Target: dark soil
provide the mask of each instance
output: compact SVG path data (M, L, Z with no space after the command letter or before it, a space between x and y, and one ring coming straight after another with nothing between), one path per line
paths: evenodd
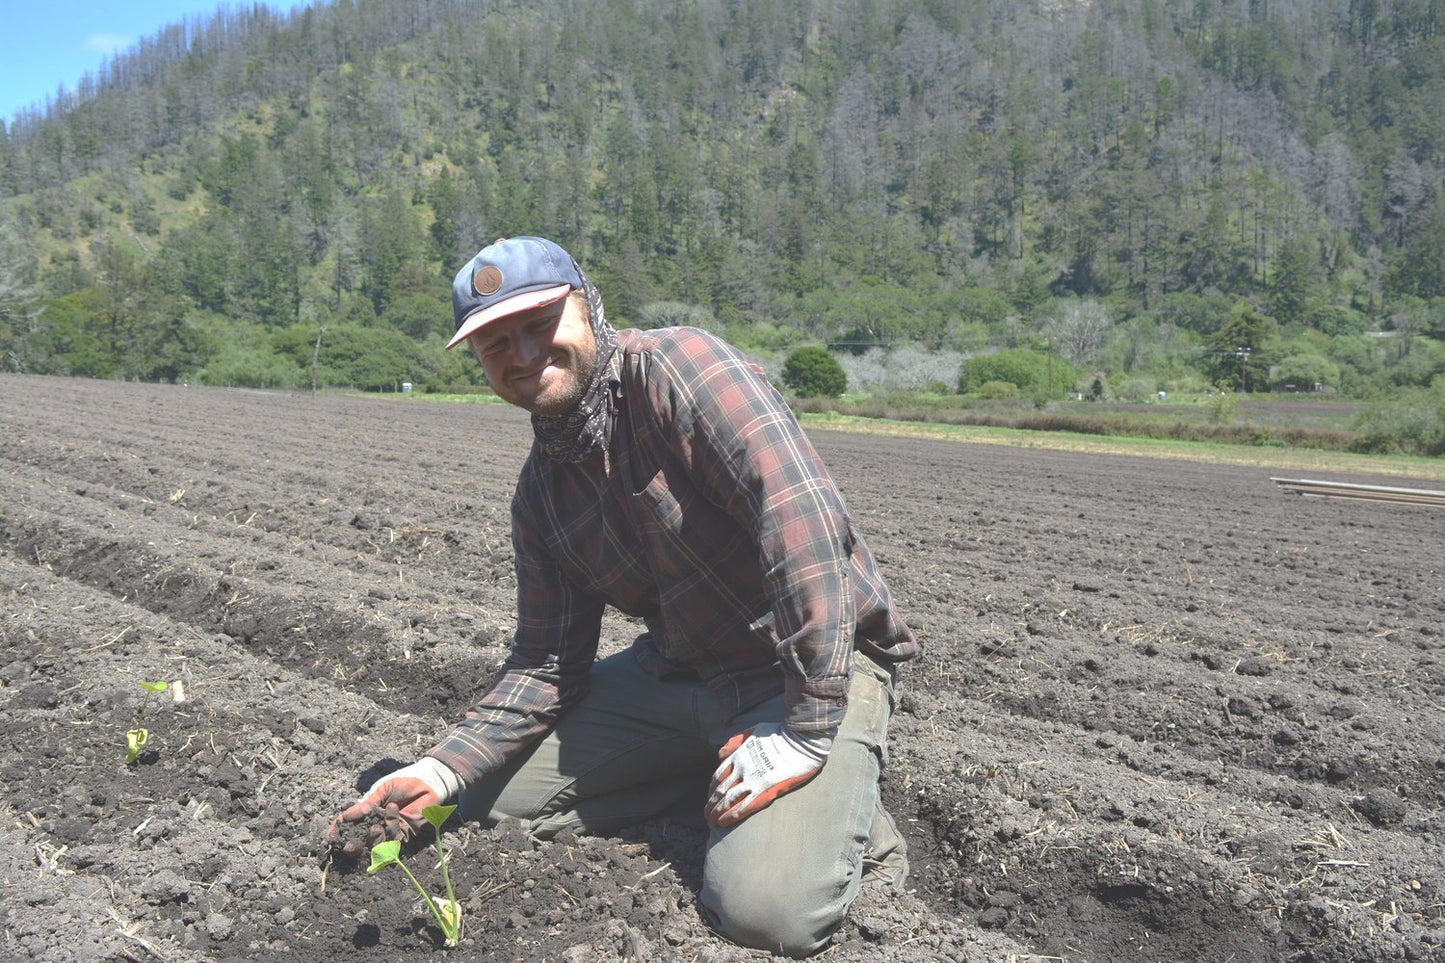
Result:
M507 649L512 603L508 502L530 435L525 415L507 408L0 376L0 783L4 958L97 961L490 959L495 960L736 960L760 957L711 935L695 909L702 833L688 813L612 838L529 839L514 827L450 826L446 839L466 928L460 950L449 951L403 875L327 857L326 826L385 767L408 763L469 705ZM884 792L910 837L914 873L903 895L864 894L825 960L1066 960L1388 961L1445 957L1445 510L1283 494L1260 469L814 432L925 650L905 671ZM145 679L179 682L145 709L150 740L137 765L123 760ZM407 862L438 893L434 854L412 845ZM603 628L608 652L629 642L636 626L612 616Z

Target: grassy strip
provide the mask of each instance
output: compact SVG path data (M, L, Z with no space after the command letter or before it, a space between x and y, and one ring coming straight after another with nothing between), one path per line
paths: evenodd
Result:
M1155 438L1078 432L953 424L848 415L830 411L817 413L798 411L799 421L811 428L900 437L1089 453L1148 457L1250 467L1445 480L1445 460L1421 456L1356 454L1345 451L1286 447L1281 444L1264 446L1169 438ZM417 393L372 395L368 397L485 404L506 404L494 394Z
M1277 448L1189 441L1100 435L889 420L828 413L817 414L801 413L798 418L808 428L931 440L1002 445L1012 447L1185 460L1212 464L1359 474L1376 474L1428 479L1445 479L1445 460L1403 455L1368 455L1313 449Z
M348 392L343 393L372 399L389 400L422 401L470 404L490 404L503 405L508 403L490 391L480 391L473 393L450 393L415 391L411 392Z

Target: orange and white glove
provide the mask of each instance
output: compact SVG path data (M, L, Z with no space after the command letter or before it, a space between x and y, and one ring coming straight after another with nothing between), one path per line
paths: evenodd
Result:
M371 844L386 839L406 839L425 824L423 810L428 806L445 803L461 791L462 781L452 769L434 758L425 756L416 762L378 779L359 800L343 812L332 825L330 837L339 838L341 823L373 821L369 832Z
M732 827L771 804L775 799L804 785L822 770L833 741L833 731L821 733L799 733L774 723L764 723L734 736L719 752L721 763L713 775L705 814L709 824L721 828Z

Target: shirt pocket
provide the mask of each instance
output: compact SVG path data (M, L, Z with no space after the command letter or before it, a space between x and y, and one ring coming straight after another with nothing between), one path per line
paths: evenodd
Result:
M729 604L740 611L748 608L743 599L746 593L755 590L758 579L745 534L722 509L708 501L685 474L663 467L632 498L633 520L664 602L687 595L695 599L725 597L734 600Z
M664 535L675 538L681 537L686 507L666 479L666 469L661 469L632 497L639 529L646 536Z

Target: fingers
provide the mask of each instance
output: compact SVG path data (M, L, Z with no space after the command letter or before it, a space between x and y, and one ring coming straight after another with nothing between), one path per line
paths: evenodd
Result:
M709 809L705 813L708 823L715 828L724 829L730 828L741 822L745 817L737 810L720 809Z
M735 735L719 750L719 759L725 763L741 746L753 732L754 728L750 728Z
M724 806L735 800L741 795L748 792L747 786L739 780L733 780L728 782L716 784L709 795L708 806Z
M704 812L705 818L710 825L720 828L727 828L742 821L748 808L748 798L746 792L740 788L726 795L710 800Z
M422 820L421 812L424 807L437 801L436 794L418 779L397 779L380 781L347 812L356 811L361 818L368 816L373 810L385 808L395 813L400 813L418 826Z
M759 797L740 785L727 792L710 800L705 810L705 816L710 825L720 828L728 828L741 822L755 811L764 807L756 803Z
M742 820L725 821L729 812L745 805L752 794L741 778L730 772L722 780L714 784L704 811L705 818L711 825L723 827Z
M711 788L714 792L719 785L731 779L735 779L735 768L732 763L731 756L723 760L714 771L711 778Z
M343 838L343 818L338 816L329 826L325 835L325 839L329 847L336 848L345 849L348 844Z
M712 777L712 791L716 792L719 786L728 780L735 771L732 760L734 754L752 733L754 729L750 728L734 736L719 750L719 764Z
M704 812L706 820L713 826L724 826L720 820L728 809L736 804L740 797L747 795L748 791L741 774L733 762L733 756L753 732L752 727L733 736L719 751L720 762L713 775L708 800Z
M729 787L720 786L716 787L705 809L705 817L710 825L720 828L729 828L736 825L769 806L778 798L799 788L813 779L821 769L820 767L791 778L783 780L760 791L753 791L740 781Z
M749 792L744 786L738 786L718 799L715 804L711 802L705 812L708 822L718 828L729 828L738 824L757 812L768 807L778 796L792 788L775 787L760 793Z
M424 821L422 809L435 800L435 795L414 780L380 781L363 797L342 812L330 826L327 835L328 844L352 856L384 840L408 840Z
M743 786L744 782L741 776L730 763L724 763L714 774L709 792L710 801L715 800Z
M361 851L366 844L360 831L361 827L353 824L363 823L371 818L374 808L370 798L363 798L344 810L331 822L326 835L326 840L329 846L349 855L353 855Z
M360 822L369 817L374 807L369 798L363 798L341 812L333 826L340 822Z
M374 806L359 802L333 821L328 830L326 837L329 846L348 855L356 855L385 840L399 840L405 842L411 838L416 828L408 813L392 804Z
M328 848L348 856L355 856L368 849L371 844L368 831L355 821L339 817L330 824L325 838Z
M377 811L380 799L374 794L362 798L341 812L332 824L332 834L336 835L341 831L343 823L363 823L373 818Z
M393 804L388 804L375 812L379 820L371 826L370 832L374 842L393 839L407 841L417 826L408 810L398 808Z

